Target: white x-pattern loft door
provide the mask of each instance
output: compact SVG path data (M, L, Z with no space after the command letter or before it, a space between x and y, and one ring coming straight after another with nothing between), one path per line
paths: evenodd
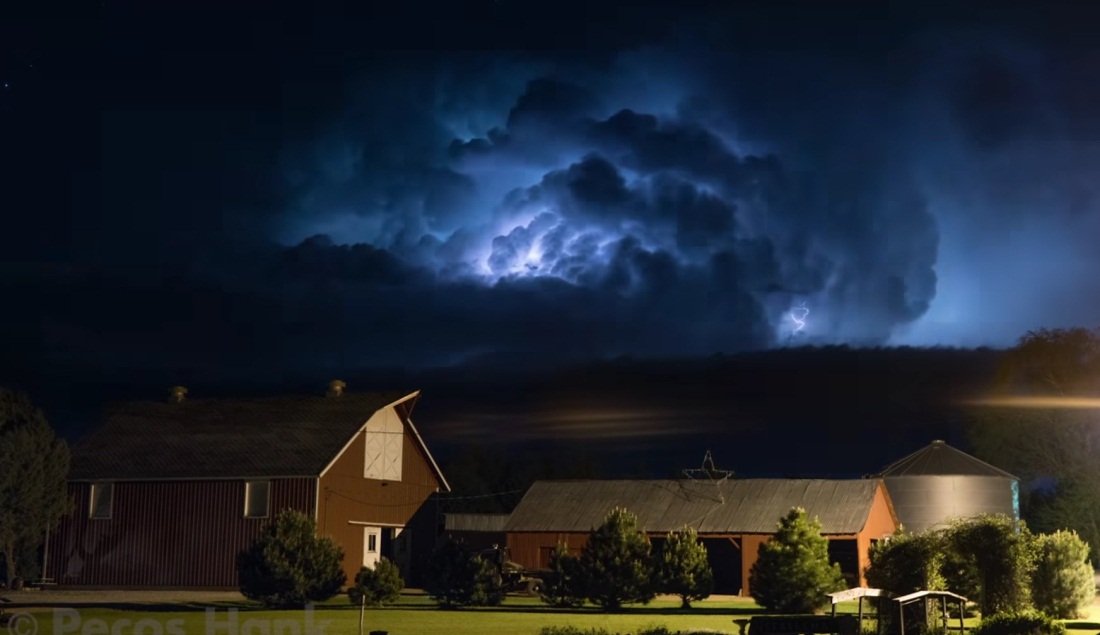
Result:
M367 422L365 438L365 464L364 477L383 480L401 481L404 427L400 417L390 408L378 412Z

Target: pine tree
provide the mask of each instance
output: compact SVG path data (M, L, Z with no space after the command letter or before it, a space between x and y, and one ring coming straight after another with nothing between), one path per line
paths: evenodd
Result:
M43 544L46 532L55 527L60 518L71 512L73 506L67 490L70 454L66 443L57 437L41 411L23 394L0 388L0 553L3 557L6 574L5 584L10 586L15 577L20 576L19 565L27 554L33 554Z
M362 567L356 576L355 583L348 591L349 600L355 605L376 606L381 606L395 602L399 599L404 583L397 565L383 556L373 568Z
M540 596L543 602L558 608L574 608L583 605L585 601L584 579L579 560L576 556L570 554L565 544L558 543L550 556L550 574L545 578L543 588Z
M713 573L707 557L707 550L698 538L696 530L690 527L684 527L680 532L669 532L657 561L656 574L660 590L664 593L680 596L683 609L691 608L691 602L709 597L713 589Z
M432 553L429 563L426 590L429 596L439 604L441 608L455 608L465 606L489 606L498 605L504 600L504 593L500 583L499 572L492 563L474 553L463 544L449 539L441 545Z
M810 613L822 608L827 599L825 594L844 588L844 582L838 565L830 562L828 554L828 541L821 533L821 524L815 519L810 519L802 508L794 508L780 520L775 536L760 547L758 558L750 570L750 589L753 597L766 611L783 614Z
M280 513L246 551L240 553L237 560L240 591L246 598L259 601L269 608L303 608L307 603L324 601L335 596L347 580L341 566L344 554L331 538L317 537L315 520L311 516L289 509Z
M651 546L646 534L639 529L636 516L621 508L614 508L607 516L603 524L591 533L581 555L581 562L587 598L607 611L617 610L627 603L647 603L654 598L650 560Z

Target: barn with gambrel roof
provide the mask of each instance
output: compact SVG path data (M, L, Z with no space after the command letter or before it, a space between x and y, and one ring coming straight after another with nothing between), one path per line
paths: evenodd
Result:
M437 539L438 519L427 518L423 528L412 527L431 496L450 487L411 419L420 392L345 392L343 382L332 382L326 395L245 399L190 399L183 388L173 389L167 401L127 403L109 411L104 425L74 447L69 488L76 510L49 536L46 575L60 585L163 587L236 587L236 557L281 509L295 509L316 518L319 534L333 538L345 551L344 570L350 581L363 565L372 566L383 555L398 564L407 579L414 574L414 550L430 551Z

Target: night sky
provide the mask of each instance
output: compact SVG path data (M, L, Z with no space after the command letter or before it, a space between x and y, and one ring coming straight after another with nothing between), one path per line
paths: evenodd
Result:
M155 14L108 1L89 8L50 7L0 21L0 154L2 158L0 265L2 381L25 387L44 401L94 386L101 398L133 397L137 386L182 383L242 387L273 386L379 368L423 369L500 358L517 369L622 357L697 357L800 346L1008 347L1030 328L1100 325L1100 40L1085 3L849 3L557 2L514 0L397 3L371 12L270 5L205 11L193 5Z

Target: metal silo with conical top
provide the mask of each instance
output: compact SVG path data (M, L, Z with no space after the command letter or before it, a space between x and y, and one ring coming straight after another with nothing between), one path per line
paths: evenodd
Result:
M901 525L907 531L913 532L945 526L950 519L972 517L982 514L1003 514L1019 520L1019 479L1011 474L948 445L943 440L936 440L929 445L889 465L877 476L883 479Z

